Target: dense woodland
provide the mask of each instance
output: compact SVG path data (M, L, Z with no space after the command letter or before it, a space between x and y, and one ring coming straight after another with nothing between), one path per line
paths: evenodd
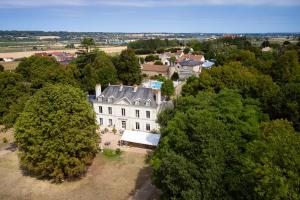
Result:
M189 78L182 92L182 96L175 101L175 109L163 112L158 118L161 125L162 139L153 156L152 163L154 170L153 180L156 185L161 188L165 199L286 199L300 199L300 138L299 134L300 106L300 75L299 54L300 42L293 44L286 42L281 45L272 45L273 52L262 52L260 47L254 47L246 38L226 39L205 42L191 41L187 44L196 51L201 51L207 58L216 60L216 66L203 70L199 78L193 77Z

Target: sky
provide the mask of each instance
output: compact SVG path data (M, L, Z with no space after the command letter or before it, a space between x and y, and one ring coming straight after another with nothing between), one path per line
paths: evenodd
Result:
M0 0L0 30L28 30L61 31L98 32L164 32L187 33L257 33L284 32L300 32L300 0Z

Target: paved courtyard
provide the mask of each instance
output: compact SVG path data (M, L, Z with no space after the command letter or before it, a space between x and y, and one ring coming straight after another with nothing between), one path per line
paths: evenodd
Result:
M119 148L122 151L133 152L137 153L148 154L152 152L152 150L151 149L147 149L135 147L123 145L118 145L120 144L119 142L122 136L122 135L119 131L115 134L111 131L113 130L108 130L106 133L103 128L101 130L97 132L99 133L101 138L101 142L99 145L99 146L101 149L106 148L115 149Z

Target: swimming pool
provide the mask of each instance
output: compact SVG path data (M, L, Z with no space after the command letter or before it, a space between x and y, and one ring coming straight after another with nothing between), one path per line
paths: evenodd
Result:
M154 80L149 80L145 82L144 81L143 86L146 87L154 89L161 89L162 83L162 82Z
M162 83L163 82L157 81L151 81L151 88L157 89L161 89Z

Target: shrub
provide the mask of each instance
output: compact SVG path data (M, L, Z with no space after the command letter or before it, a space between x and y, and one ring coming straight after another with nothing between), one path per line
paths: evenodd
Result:
M4 144L8 143L8 141L6 137L5 136L2 140Z

